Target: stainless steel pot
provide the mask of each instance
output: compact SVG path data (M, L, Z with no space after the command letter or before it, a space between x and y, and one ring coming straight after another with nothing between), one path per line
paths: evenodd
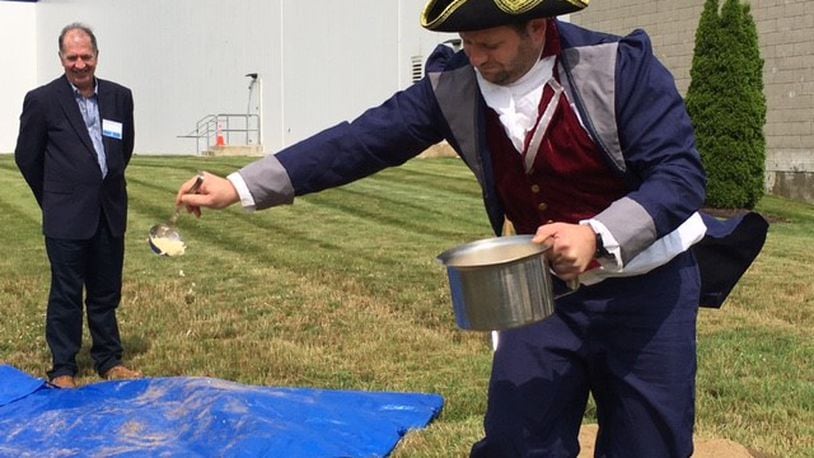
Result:
M453 248L437 256L437 260L447 267L452 301L457 323L461 329L486 331L508 329L541 321L554 313L554 300L569 293L554 297L548 261L543 253L551 247L546 244L539 244L532 242L533 235L518 235L480 240Z

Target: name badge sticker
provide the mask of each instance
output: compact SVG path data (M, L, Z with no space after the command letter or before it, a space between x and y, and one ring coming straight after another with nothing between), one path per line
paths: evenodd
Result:
M102 119L102 132L103 136L120 140L122 139L123 135L122 136L123 128L122 123L106 119Z

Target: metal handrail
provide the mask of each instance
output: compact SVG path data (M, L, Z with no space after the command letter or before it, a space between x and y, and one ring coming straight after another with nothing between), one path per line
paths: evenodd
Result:
M233 141L243 140L245 142L237 145L262 145L259 114L242 114L220 113L206 115L197 121L195 129L185 135L179 135L178 138L190 138L196 140L196 154L200 155L204 145L203 151L210 151L215 146L235 145Z

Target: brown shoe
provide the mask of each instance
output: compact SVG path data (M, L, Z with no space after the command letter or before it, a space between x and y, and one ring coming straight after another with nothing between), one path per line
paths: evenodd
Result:
M77 387L76 382L74 377L70 375L63 375L54 378L50 380L50 384L58 388L63 389L71 389Z
M107 380L114 380L135 379L143 378L143 374L139 371L132 370L122 365L117 365L107 371L103 374L103 378Z

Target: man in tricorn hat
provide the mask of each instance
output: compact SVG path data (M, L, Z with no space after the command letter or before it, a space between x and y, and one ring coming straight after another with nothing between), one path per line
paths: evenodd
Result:
M177 202L200 216L200 207L223 208L238 202L250 210L292 203L295 196L339 186L405 161L445 139L476 175L493 230L500 235L508 218L518 233L535 235L534 241L553 244L547 254L559 286L578 278L581 288L557 301L555 314L540 323L502 332L494 357L485 422L485 438L472 447L473 457L576 456L579 450L578 433L590 392L596 401L598 422L597 456L654 457L691 456L696 366L696 317L699 305L718 307L761 249L768 226L757 213L722 222L698 213L705 199L705 179L690 120L671 75L654 56L648 36L639 30L623 38L589 31L553 18L586 7L588 0L430 0L421 16L422 25L430 30L460 32L463 52L440 45L428 60L425 78L350 122L344 122L247 166L223 179L208 173L198 195L188 194L194 178L181 186Z

